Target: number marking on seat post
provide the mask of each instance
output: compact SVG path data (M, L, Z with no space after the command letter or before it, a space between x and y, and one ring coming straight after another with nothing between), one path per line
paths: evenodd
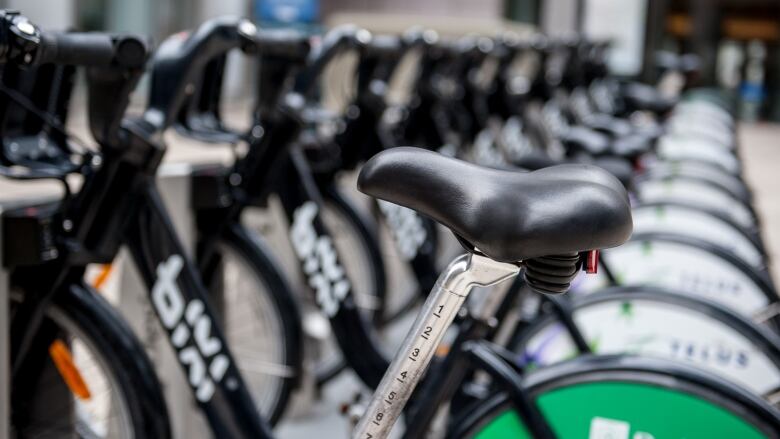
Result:
M461 298L455 294L447 292L448 297L445 301L433 306L433 311L429 311L427 319L419 328L414 338L419 341L406 353L406 359L411 367L402 369L394 378L394 385L390 386L389 390L382 395L383 408L375 412L370 423L380 428L384 420L388 419L387 410L395 406L401 395L406 395L411 392L410 387L410 369L414 375L420 375L425 370L423 365L427 363L447 325L444 317L448 316L460 307ZM366 432L363 438L367 439L375 437L372 433Z
M354 430L354 439L387 438L395 422L401 415L404 407L432 359L447 329L455 319L473 286L489 286L516 276L520 268L514 264L499 263L477 255L463 256L453 261L438 280L411 329L405 338L399 351L387 370L364 414Z

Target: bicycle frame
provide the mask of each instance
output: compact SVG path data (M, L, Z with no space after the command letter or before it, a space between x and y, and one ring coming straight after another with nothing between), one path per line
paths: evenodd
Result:
M291 226L289 238L299 262L301 271L313 293L317 304L333 323L332 327L346 360L368 386L376 386L389 362L378 349L379 343L368 328L353 298L352 286L341 264L340 259L322 219L323 197L300 147L295 142L303 124L292 113L274 112L262 119L263 123L255 125L262 129L263 135L249 137L249 150L246 156L238 160L226 174L217 175L215 184L225 188L231 199L225 208L205 209L198 212L198 226L201 239L198 245L198 263L205 264L215 248L221 231L240 222L241 214L245 208L258 206L270 192L278 195Z
M384 113L387 109L384 93L385 87L376 87L377 82L388 83L398 64L400 57L415 45L400 50L397 56L384 57L380 54L363 54L357 70L358 93L353 104L358 111L345 117L345 130L335 138L335 142L340 147L343 164L339 169L317 174L315 178L322 192L327 195L327 190L335 187L337 170L358 168L361 161L369 158L380 151L397 145L396 139L386 130L381 121ZM405 264L409 266L417 282L419 293L415 296L425 298L436 282L439 272L436 266L436 227L434 222L412 210L377 200L372 200L374 214L390 229L396 247ZM417 304L417 299L406 304L393 315L385 315L382 323L390 322L410 309ZM424 112L415 112L415 116L422 116ZM416 130L417 125L408 131Z
M38 293L31 304L41 315L49 297L68 282L80 281L87 263L112 261L122 243L128 246L149 292L149 298L176 354L177 359L188 379L194 398L205 414L215 437L270 437L270 428L259 414L233 359L209 301L209 295L194 265L187 256L156 189L155 174L165 149L149 141L152 128L144 123L125 120L121 149L105 150L103 166L93 174L88 175L80 192L64 207L63 218L71 218L75 228L68 236L77 246L75 251L66 255L48 268L48 276L41 276L40 271L22 272L24 285L40 285L47 288ZM31 342L16 341L15 346L21 346L15 357L15 375L23 375ZM17 334L36 334L40 322L29 320ZM24 324L15 318L14 324Z
M125 239L149 292L149 298L176 354L178 361L187 377L195 399L206 416L215 435L247 437L251 436L270 437L269 427L261 419L230 352L225 337L217 324L216 313L209 302L209 295L193 263L189 261L170 221L154 184L149 182L139 195L137 217L129 228Z
M276 113L276 101L281 99L278 86L293 67L289 62L265 56L260 74L258 90L266 92L259 95L254 129L263 133L259 136L249 135L250 152L230 169L227 175L219 175L216 182L212 180L204 183L209 190L195 191L229 195L231 206L221 214L206 213L208 223L201 231L203 238L198 260L202 262L211 250L216 232L230 222L238 221L241 211L247 206L262 206L269 191L278 194L291 224L295 222L295 211L309 201L316 203L318 213L323 207L322 199L333 198L332 192L336 187L335 180L338 169L311 170L301 151L288 148L301 128L301 122ZM392 57L381 59L370 58L358 66L359 88L356 116L348 116L345 131L337 136L336 143L342 147L342 168L356 168L360 161L394 143L376 129L385 107L382 96L377 96L369 85L376 80L387 81L399 59ZM415 238L399 241L399 248L413 271L420 287L420 297L425 297L435 283L438 273L435 262L435 224L410 210L382 209L377 204L377 210L382 218L393 217L387 222L396 239L414 228L411 235ZM208 125L197 121L219 121L220 88L224 58L210 62L201 81L201 92L182 118L184 127ZM236 139L236 134L217 130L212 132L194 129L195 135L207 140ZM382 374L357 372L368 384L376 385ZM317 214L314 219L318 236L328 238ZM378 353L372 353L374 360L369 360L384 369L387 364ZM242 181L235 187L229 181L229 175ZM416 299L397 313L401 314L417 303ZM215 206L225 202L207 200L205 204ZM272 143L266 140L269 136L277 139ZM279 127L286 132L282 133L274 131ZM331 303L333 309L337 304Z

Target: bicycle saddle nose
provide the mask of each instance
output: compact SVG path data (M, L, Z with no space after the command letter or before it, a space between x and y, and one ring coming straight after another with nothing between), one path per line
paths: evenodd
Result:
M361 170L358 181L359 190L369 195L419 211L446 226L464 240L492 259L504 262L514 262L537 257L613 247L624 243L630 236L633 226L628 196L620 183L606 171L594 166L579 164L559 165L527 173L483 167L418 148L400 147L384 151L371 158Z

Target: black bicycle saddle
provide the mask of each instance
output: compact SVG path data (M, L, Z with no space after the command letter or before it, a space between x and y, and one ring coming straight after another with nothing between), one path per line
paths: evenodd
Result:
M612 247L622 244L630 237L633 225L627 194L620 183L606 171L595 166L575 164L555 166L528 173L483 167L418 148L401 147L384 151L376 155L365 164L359 175L358 188L366 194L419 211L449 228L462 239L492 259L505 262L515 262L531 258Z

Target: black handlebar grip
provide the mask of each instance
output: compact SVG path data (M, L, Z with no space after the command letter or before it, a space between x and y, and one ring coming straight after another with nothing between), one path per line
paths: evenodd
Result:
M107 67L113 65L128 68L142 68L147 56L147 48L145 42L138 37L130 36L114 36L103 33L42 33L40 45L35 60L35 64L52 63L85 66Z
M291 30L264 30L255 34L254 41L261 54L269 56L278 57L301 62L305 61L309 53L311 45L309 36L300 32Z
M41 40L36 59L36 64L52 63L91 66L107 66L113 62L115 53L113 41L109 35L98 33L42 33Z

